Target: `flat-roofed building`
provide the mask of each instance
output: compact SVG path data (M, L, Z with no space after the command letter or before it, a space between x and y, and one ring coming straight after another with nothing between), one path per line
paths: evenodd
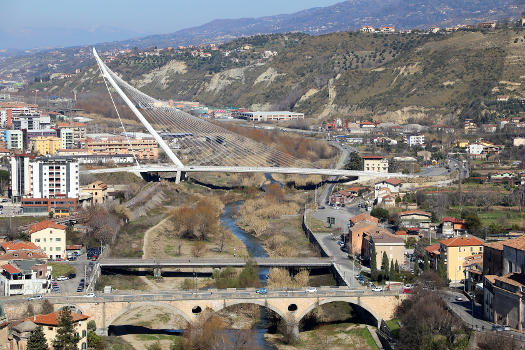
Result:
M58 137L48 136L38 136L31 139L33 153L40 155L55 155L58 150L62 148L62 139Z
M251 112L244 112L238 113L239 119L245 119L251 121L282 121L297 120L304 119L304 114L295 112L285 111L255 111Z
M152 138L134 139L117 136L110 136L112 137L88 138L86 144L86 148L96 154L107 155L120 154L133 154L140 160L158 160L158 143Z
M364 171L380 173L388 173L389 165L389 164L388 160L381 156L369 155L365 156L362 156L363 162L363 169Z

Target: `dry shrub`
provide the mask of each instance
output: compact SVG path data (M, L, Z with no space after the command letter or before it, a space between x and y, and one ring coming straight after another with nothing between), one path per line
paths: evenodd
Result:
M275 251L275 255L281 257L292 257L297 256L297 250L292 246L284 245L280 245Z
M279 268L271 268L268 277L267 284L269 288L277 289L284 288L300 288L305 287L309 285L309 270L302 270L292 278L289 273L287 269Z
M271 250L275 250L280 246L287 241L286 237L280 234L273 234L266 240L267 244L266 244L269 249Z

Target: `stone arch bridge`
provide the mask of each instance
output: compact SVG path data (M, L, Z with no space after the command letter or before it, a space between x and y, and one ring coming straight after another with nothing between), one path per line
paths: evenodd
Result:
M337 301L348 302L367 315L370 324L378 325L382 319L391 319L404 296L396 293L378 293L362 290L350 290L344 286L339 288L320 288L315 292L309 293L303 290L285 291L270 291L263 295L256 293L254 289L238 290L219 290L192 292L169 292L150 294L114 294L102 295L92 298L73 296L56 297L49 300L55 305L55 309L66 307L74 308L87 315L96 322L98 334L107 335L109 327L121 316L137 308L145 306L160 307L167 312L180 316L190 323L196 321L205 310L216 312L230 306L241 304L255 304L271 310L288 322L294 333L298 334L298 325L302 318L318 306Z

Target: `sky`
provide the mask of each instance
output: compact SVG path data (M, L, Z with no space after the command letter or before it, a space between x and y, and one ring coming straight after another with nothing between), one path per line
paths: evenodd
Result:
M314 7L329 6L342 0L185 0L68 0L0 0L0 11L2 15L0 21L0 49L13 48L22 49L80 45L139 37L144 35L170 33L178 30L203 24L215 19L249 17L257 17L295 12Z

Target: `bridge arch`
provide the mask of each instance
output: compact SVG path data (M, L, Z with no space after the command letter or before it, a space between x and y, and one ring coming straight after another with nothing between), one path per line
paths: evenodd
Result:
M334 302L345 302L353 306L356 306L362 309L372 316L375 326L379 325L383 317L380 316L369 307L365 304L361 302L356 298L340 297L332 297L330 298L325 298L321 299L317 302L309 306L304 310L296 316L297 322L300 322L306 315L312 311L317 307Z
M166 311L171 313L171 314L183 317L185 321L190 324L193 320L190 315L178 308L174 306L169 303L163 302L134 302L136 303L131 303L122 309L111 318L105 322L105 327L107 328L113 324L116 320L125 314L141 307L147 306L159 308Z
M268 309L276 313L282 319L287 319L287 315L283 313L283 311L278 308L265 300L259 299L244 299L240 300L236 300L226 301L218 308L214 309L214 312L218 312L228 307L237 305L246 304L251 304L260 306Z
M57 311L64 310L62 309L68 308L73 312L84 314L85 314L84 310L80 307L74 304L61 304Z

